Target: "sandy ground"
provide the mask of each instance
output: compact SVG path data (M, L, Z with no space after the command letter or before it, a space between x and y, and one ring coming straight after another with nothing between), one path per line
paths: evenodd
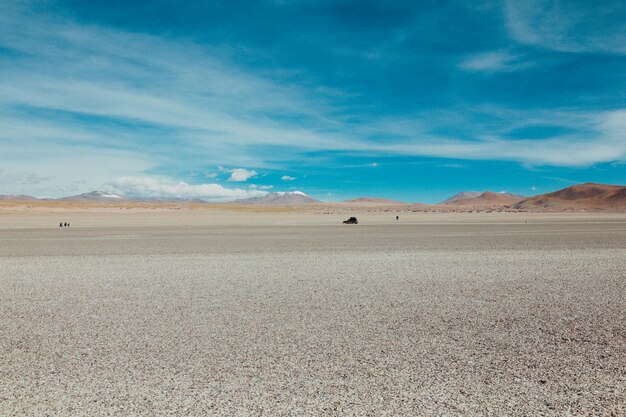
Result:
M357 213L362 224L353 227L337 224L344 216L303 213L234 213L181 211L112 213L106 212L2 213L0 224L0 415L5 416L372 415L532 415L626 415L626 215L437 214L405 213L397 223L394 213ZM58 221L71 221L71 229L58 229Z

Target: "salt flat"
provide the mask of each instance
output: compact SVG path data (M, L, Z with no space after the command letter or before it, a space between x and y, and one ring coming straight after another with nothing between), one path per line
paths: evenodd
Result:
M626 404L626 214L603 215L517 214L474 216L402 214L399 223L391 213L359 215L362 225L338 225L339 216L305 213L74 213L2 214L0 224L0 416L343 415L625 415ZM70 230L53 227L67 218L73 222Z

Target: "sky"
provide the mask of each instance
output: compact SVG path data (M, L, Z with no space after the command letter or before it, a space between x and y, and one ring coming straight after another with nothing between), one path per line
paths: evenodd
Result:
M366 196L434 204L459 191L504 191L530 196L585 182L626 184L626 4L623 0L399 1L284 0L264 1L53 1L5 0L0 3L0 194L26 194L42 197L60 197L99 189L134 197L199 198L216 202L258 196L275 191L301 191L326 202Z

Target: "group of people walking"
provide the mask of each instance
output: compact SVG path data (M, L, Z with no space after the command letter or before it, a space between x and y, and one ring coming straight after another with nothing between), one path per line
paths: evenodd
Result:
M70 223L68 222L60 222L59 225L59 227L70 227Z

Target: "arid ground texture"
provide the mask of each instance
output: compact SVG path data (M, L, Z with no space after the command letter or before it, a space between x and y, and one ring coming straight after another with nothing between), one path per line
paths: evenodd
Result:
M417 214L376 213L359 215L360 225L340 225L345 216L308 213L229 213L173 211L149 213L4 213L0 219L0 416L255 416L308 415L329 416L486 415L501 416L626 415L626 214ZM59 221L71 221L71 228L58 228Z

